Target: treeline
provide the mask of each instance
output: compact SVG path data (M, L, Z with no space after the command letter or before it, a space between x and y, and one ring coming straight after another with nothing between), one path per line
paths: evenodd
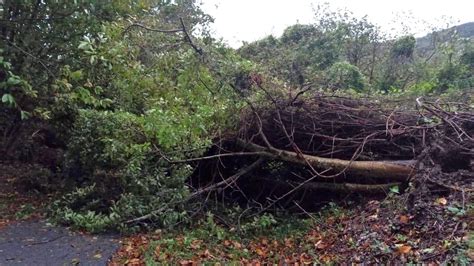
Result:
M316 10L316 21L312 24L298 24L288 27L280 37L269 36L258 41L244 44L238 51L245 58L259 63L267 74L277 78L291 86L309 86L334 90L352 89L358 92L391 92L410 91L416 93L441 93L451 89L469 88L473 86L474 49L472 36L465 38L460 37L455 27L431 33L422 40L422 45L418 44L416 38L412 35L398 37L382 32L378 26L368 21L366 17L358 18L346 12L332 12L324 6Z

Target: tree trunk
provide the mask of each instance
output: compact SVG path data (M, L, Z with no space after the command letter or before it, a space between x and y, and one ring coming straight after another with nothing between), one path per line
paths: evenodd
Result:
M238 139L237 144L248 151L255 152L260 152L260 155L265 157L308 166L308 164L313 167L319 169L329 169L337 173L351 175L361 177L385 179L383 180L407 181L415 172L414 165L415 161L353 161L327 158L304 154L300 154L293 152L273 148L267 148L250 142L246 142L242 139Z

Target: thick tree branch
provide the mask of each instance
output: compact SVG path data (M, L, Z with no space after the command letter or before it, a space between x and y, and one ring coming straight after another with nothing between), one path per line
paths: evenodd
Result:
M298 154L294 152L276 149L277 148L269 149L256 144L247 142L241 139L237 139L237 144L248 151L257 152L263 152L262 155L266 157L303 165L307 166L308 162L312 166L319 169L330 169L334 171L342 171L346 174L370 178L379 178L400 181L406 181L413 175L415 170L413 166L415 162L411 161L353 161L327 158L304 154Z

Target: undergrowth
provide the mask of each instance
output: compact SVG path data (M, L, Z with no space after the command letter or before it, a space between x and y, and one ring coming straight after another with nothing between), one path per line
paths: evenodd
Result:
M472 212L472 205L466 205L462 208L460 198L452 195L434 197L426 202L418 202L417 206L432 209L432 215L410 211L406 203L408 194L390 193L385 199L347 204L330 203L317 212L288 215L287 213L264 214L240 220L234 219L229 223L233 211L221 216L209 213L191 226L133 236L124 241L124 245L113 259L112 265L120 265L128 263L143 263L147 265L157 265L168 263L185 265L222 263L234 265L272 263L270 264L345 263L349 262L360 263L368 262L378 264L391 262L414 263L420 262L445 263L454 263L458 265L470 265L472 255L472 233L468 234L468 212ZM455 213L455 209L463 209Z

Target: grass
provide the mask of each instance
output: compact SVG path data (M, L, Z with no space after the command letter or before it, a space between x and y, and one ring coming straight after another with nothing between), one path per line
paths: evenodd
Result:
M321 257L317 249L323 250L328 244L323 240L327 237L333 237L330 232L316 231L329 220L334 221L350 214L349 210L332 204L311 218L303 218L296 215L291 216L285 215L274 216L270 214L266 214L249 219L239 226L229 227L219 222L211 213L195 226L162 234L157 239L150 242L144 254L144 260L147 265L157 265L163 263L182 263L194 261L204 261L208 263L224 263L228 264L249 263L260 261L278 263L285 259L289 263L297 253L298 255L297 261L305 260L318 261Z

